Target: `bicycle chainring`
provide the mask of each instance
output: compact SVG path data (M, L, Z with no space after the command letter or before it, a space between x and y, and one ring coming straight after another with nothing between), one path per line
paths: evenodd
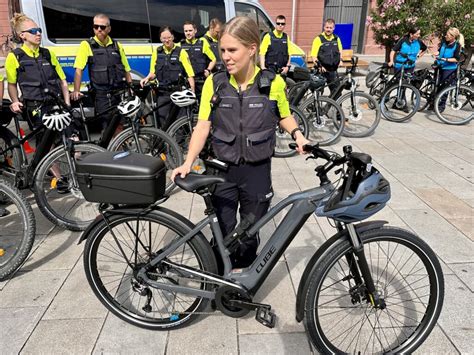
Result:
M251 311L248 309L242 308L229 305L229 301L234 300L240 300L250 302L252 301L251 297L245 291L226 285L222 285L224 286L220 286L216 293L215 298L217 309L226 315L235 318L239 318L246 315Z

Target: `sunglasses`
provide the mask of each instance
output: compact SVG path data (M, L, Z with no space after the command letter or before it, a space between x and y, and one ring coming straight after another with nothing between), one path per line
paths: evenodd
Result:
M109 26L107 25L98 25L94 24L93 27L95 30L101 29L102 30L107 30L105 29Z
M285 26L287 24L283 22L276 22L276 25L283 26Z
M33 28L26 30L20 32L22 33L29 33L33 35L40 34L42 33L42 29L40 28Z

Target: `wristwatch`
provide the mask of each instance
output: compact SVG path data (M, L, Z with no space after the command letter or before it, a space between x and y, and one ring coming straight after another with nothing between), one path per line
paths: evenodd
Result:
M290 135L293 140L296 140L295 135L296 132L299 131L301 132L301 129L298 127L294 128L291 132Z

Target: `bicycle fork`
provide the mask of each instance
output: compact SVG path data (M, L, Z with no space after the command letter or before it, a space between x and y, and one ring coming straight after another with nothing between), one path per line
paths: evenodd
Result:
M352 301L353 303L360 302L360 286L365 284L368 299L374 308L385 309L386 305L384 300L377 291L367 261L364 251L363 243L361 241L353 225L351 224L346 224L346 228L348 232L351 243L353 247L353 253L346 254L346 258L352 275L353 275L356 286L351 291Z

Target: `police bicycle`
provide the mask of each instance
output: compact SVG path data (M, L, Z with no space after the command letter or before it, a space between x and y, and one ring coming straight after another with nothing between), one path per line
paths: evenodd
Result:
M81 241L85 240L84 263L87 279L95 294L107 309L123 320L139 327L156 330L170 330L189 324L201 314L207 314L209 302L227 316L238 318L256 310L256 321L274 328L276 319L270 305L254 302L253 298L292 240L312 214L332 219L338 231L319 248L307 265L298 288L295 319L303 323L313 345L322 353L411 353L420 346L435 326L443 304L444 282L442 271L436 255L423 240L409 231L387 225L385 221L360 222L382 209L390 197L390 185L373 166L370 155L352 152L351 146L346 146L342 156L308 144L304 149L310 153L309 158L321 158L327 162L315 169L320 186L290 195L270 209L258 222L249 215L228 235L223 236L211 201L212 186L225 181L224 177L189 174L184 179L177 177L175 183L184 190L204 197L206 217L195 225L184 217L160 205L163 199L146 207L110 205L104 197L100 217L81 235ZM229 255L244 241L254 235L286 208L287 212L255 260L247 269L232 269ZM218 248L215 254L202 232L209 225ZM333 183L327 174L335 168L341 184ZM223 264L223 273L218 272L218 258Z
M112 106L108 108L103 112L95 115L95 117L87 117L82 100L78 101L78 108L82 129L81 142L94 142L110 151L130 151L155 156L160 158L165 162L168 172L169 177L173 169L182 164L183 160L183 156L181 151L175 140L165 132L157 128L152 124L147 124L146 118L143 115L144 105L141 103L145 100L147 93L137 87L130 85L127 90L121 90L122 94L122 101L116 106ZM100 138L98 141L93 141L88 127L89 122L107 113L112 113L112 118L110 124L104 129ZM170 194L175 187L175 183L168 178L166 184L166 192ZM116 135L114 135L120 127L123 129ZM126 124L121 127L122 123Z
M0 223L2 227L0 230L0 281L4 281L10 276L24 263L30 252L34 242L36 229L35 218L31 206L23 195L12 185L4 179L0 179Z
M79 144L72 139L69 130L72 121L72 117L63 101L58 97L46 91L47 98L36 107L35 112L41 117L42 123L25 136L21 136L20 121L21 115L12 114L8 107L8 103L4 103L3 111L0 116L0 173L15 186L20 189L32 189L39 209L47 219L59 227L77 231L84 230L97 215L97 206L84 200L78 186L74 175L76 159L85 154L92 152L100 152L105 150L93 144ZM31 158L27 156L24 146L25 142L31 141L33 137L37 138L36 150ZM16 134L7 128L13 120ZM56 144L55 148L51 149Z

